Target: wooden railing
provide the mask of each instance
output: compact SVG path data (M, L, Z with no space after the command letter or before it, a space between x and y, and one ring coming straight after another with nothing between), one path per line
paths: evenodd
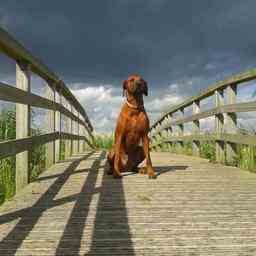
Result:
M219 82L208 88L197 95L186 100L180 104L172 107L167 111L152 125L150 130L151 146L154 150L166 143L170 146L175 143L182 150L185 141L189 141L192 142L193 155L199 156L200 152L200 143L207 141L214 141L215 145L215 153L216 161L222 163L232 163L237 156L237 144L252 145L256 145L256 136L252 135L244 135L239 133L237 127L237 113L244 112L256 111L256 101L241 103L236 103L237 93L237 87L242 86L249 85L248 81L254 80L256 77L256 70L251 70L251 71L241 74L233 76L228 79ZM202 133L200 129L200 120L213 116L215 120L215 130L210 134ZM214 101L215 107L205 111L201 111L200 102L210 96L214 96ZM187 124L192 122L192 132L189 136L184 134L184 124ZM192 115L184 117L184 110L192 106ZM180 113L180 118L173 118L176 113ZM177 128L177 135L173 132L175 125ZM226 89L226 105L224 99L224 92Z
M12 102L16 103L16 139L7 141L0 142L0 159L10 156L16 155L16 191L18 191L28 183L29 179L29 153L34 146L46 144L46 168L57 162L60 158L60 140L65 140L65 157L84 151L86 145L93 148L94 138L92 133L93 128L84 109L74 96L66 86L63 81L36 58L9 34L0 27L0 49L5 54L16 61L16 87L4 83L0 83L0 100ZM46 120L47 133L35 136L31 136L31 107L35 107L47 109ZM45 81L46 97L42 97L31 93L31 74L34 73L39 76ZM65 132L63 132L62 114L65 118Z

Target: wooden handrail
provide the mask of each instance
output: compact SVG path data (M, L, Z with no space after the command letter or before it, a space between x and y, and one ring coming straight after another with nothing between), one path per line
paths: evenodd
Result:
M32 136L20 139L9 140L0 142L0 159L2 159L19 153L27 150L31 150L32 147L37 146L48 143L54 141L58 139L71 140L86 140L90 145L90 142L85 136L77 135L61 132L53 132L55 133L50 133Z
M42 144L46 144L46 168L58 161L60 156L60 140L65 140L66 150L65 157L81 152L85 146L85 143L92 148L94 143L93 128L85 110L61 79L37 58L33 55L19 42L10 35L10 34L0 27L0 50L8 56L16 61L16 87L0 82L0 100L12 102L16 103L16 139L14 140L0 142L0 159L10 156L16 155L16 191L20 190L28 183L29 165L29 153L33 146L37 146ZM30 132L31 120L30 116L32 107L47 109L46 122L47 133L42 135L30 136ZM38 95L31 93L31 73L34 73L41 77L45 82L47 97L42 97ZM61 127L63 122L61 116L62 115L66 116L66 124L67 132L63 132Z
M160 129L156 130L158 131L150 136L154 137L158 135L156 134L163 132L163 131L169 129L171 125L172 126L188 123L193 121L202 119L216 115L226 113L236 113L247 112L256 111L256 101L252 101L252 102L239 103L235 104L230 104L214 108L186 117L182 118L178 118L177 120L171 121L167 124L163 124Z
M252 70L236 75L234 75L227 79L220 81L215 84L211 85L205 90L202 91L197 95L189 98L183 102L177 105L171 107L167 110L155 121L151 127L152 128L153 128L167 116L178 111L179 110L183 108L185 108L193 104L193 102L197 101L201 101L201 100L210 96L214 95L215 91L218 90L222 90L226 88L231 84L242 85L242 83L250 81L256 79L256 69L252 69Z
M25 62L30 64L31 70L33 72L41 77L46 81L47 81L48 85L53 87L59 92L61 92L64 97L69 101L70 101L77 111L82 114L82 115L86 120L89 124L90 130L94 129L93 128L84 109L74 96L69 89L61 79L45 65L37 58L32 55L22 44L15 39L6 31L0 27L0 49L6 54L10 57L18 62Z
M75 115L62 105L48 99L35 94L31 93L25 91L10 85L5 84L0 82L0 100L12 102L16 103L27 104L29 101L29 105L35 107L51 110L58 111L68 117L75 121L76 121L82 125L84 125L89 133L91 133L91 129L88 127L88 123L87 123L83 120Z
M256 136L252 135L237 134L237 113L244 112L256 111L256 101L236 103L237 91L237 86L247 85L246 82L256 79L256 68L247 72L230 77L211 86L197 95L192 97L177 105L170 108L150 127L151 148L155 148L160 146L164 143L176 143L181 149L184 141L192 141L193 155L200 156L200 142L206 140L211 140L215 141L215 149L216 161L221 162L221 163L234 161L237 157L237 144L256 145ZM200 134L200 120L209 117L214 117L215 121L215 131L211 134ZM205 111L201 111L200 104L201 100L214 95L215 107L212 108ZM192 122L193 126L192 135L184 135L184 124ZM184 109L191 106L192 106L192 113L188 116L184 117ZM176 125L178 129L178 136L173 133L173 129ZM179 112L181 113L180 117L175 119L173 114ZM227 100L224 102L224 91L226 90Z

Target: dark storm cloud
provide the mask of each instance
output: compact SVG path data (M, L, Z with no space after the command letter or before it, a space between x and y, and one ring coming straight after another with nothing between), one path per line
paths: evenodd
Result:
M32 52L67 81L72 82L105 83L119 86L120 82L130 74L134 72L142 74L154 89L166 87L174 82L179 84L179 92L185 96L195 92L212 82L233 73L255 66L256 53L255 18L255 12L256 4L255 0L225 0L221 1L211 0L198 0L194 1L180 0L132 0L54 1L46 0L42 1L8 1L1 3L0 16L0 23L25 44Z

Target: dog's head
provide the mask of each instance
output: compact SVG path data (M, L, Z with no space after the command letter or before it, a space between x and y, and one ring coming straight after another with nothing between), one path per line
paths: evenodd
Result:
M125 91L126 91L130 94L134 95L135 96L143 95L143 93L146 97L148 95L148 91L147 82L138 75L133 75L128 78L128 79L123 82L123 96L125 95Z

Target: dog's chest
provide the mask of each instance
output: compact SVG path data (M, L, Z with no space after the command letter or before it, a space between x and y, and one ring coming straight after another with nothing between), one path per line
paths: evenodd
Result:
M126 124L126 132L129 133L131 133L130 132L134 134L135 132L137 135L141 135L144 134L147 129L148 124L148 120L145 114L143 112L138 115L131 115L128 120Z

